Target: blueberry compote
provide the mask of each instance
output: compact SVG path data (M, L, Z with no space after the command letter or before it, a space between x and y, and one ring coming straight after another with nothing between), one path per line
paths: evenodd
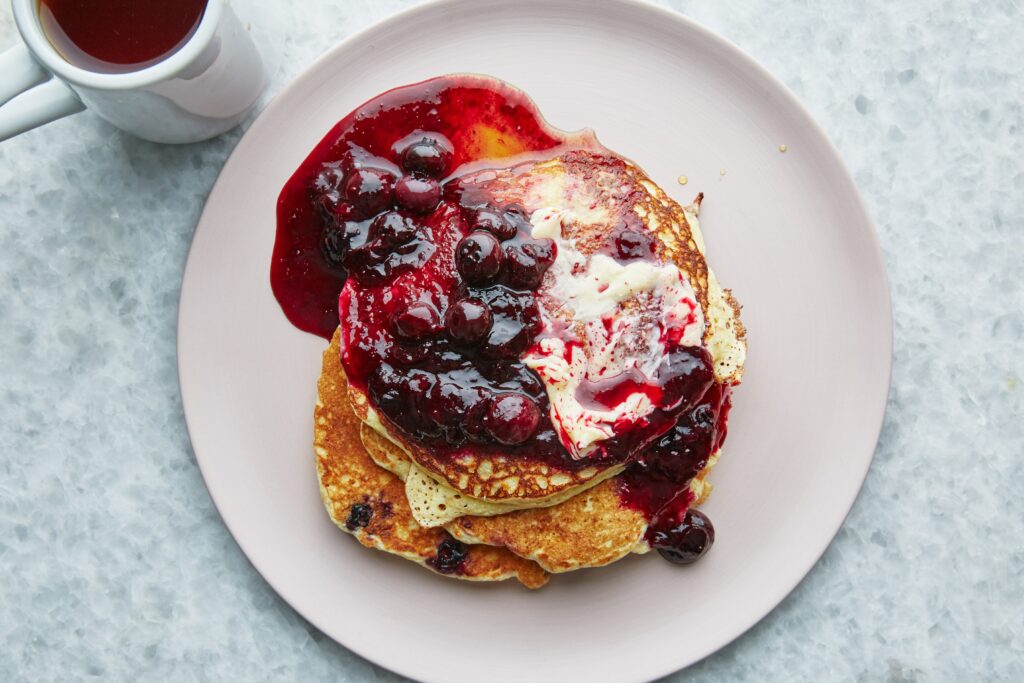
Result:
M472 161L493 162L519 154L551 150L569 142L545 124L531 101L522 93L490 78L452 75L392 90L362 105L333 128L288 181L278 200L278 229L271 270L271 286L288 319L300 329L329 338L342 322L342 360L349 383L365 391L374 408L407 436L436 455L455 457L469 448L513 458L519 455L568 469L592 466L593 458L573 460L554 432L544 383L520 361L543 327L536 292L558 252L552 240L532 238L528 213L518 204L501 204L480 187L463 182L459 170ZM656 378L628 375L587 384L578 398L592 407L612 407L634 390L644 390L659 407L640 429L606 441L602 464L626 462L620 488L623 504L641 511L651 522L647 540L672 562L691 562L702 554L714 539L709 520L687 509L692 501L687 485L724 439L730 390L714 383L709 355L701 348L676 347L668 353ZM656 245L642 225L610 225L608 254L621 261L656 258ZM465 557L464 547L454 541L438 549L437 568L443 572L457 571ZM357 526L370 520L362 508L349 521ZM643 433L649 448L639 449L634 433Z
M384 278L397 271L414 268L428 255L431 223L450 211L451 202L442 202L441 184L455 169L468 162L552 149L564 141L541 120L532 102L524 94L490 78L452 75L399 88L375 97L341 120L314 149L284 186L277 205L278 226L271 271L271 286L288 319L302 330L330 339L338 325L337 299L352 262L367 264ZM395 213L409 222L388 219L383 239L369 238L371 218L366 211L393 205ZM346 260L349 250L360 252Z

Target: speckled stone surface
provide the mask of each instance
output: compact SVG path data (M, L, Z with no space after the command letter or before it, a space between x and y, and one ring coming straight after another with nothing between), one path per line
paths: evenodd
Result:
M896 356L888 415L872 471L845 527L813 572L781 606L738 641L671 680L720 681L911 681L1024 680L1024 178L1024 9L1018 0L917 2L691 2L669 3L740 45L794 90L839 146L876 220L891 280L896 326ZM249 565L218 518L202 483L186 436L176 378L175 327L179 284L191 235L206 195L241 131L204 144L166 148L132 139L85 113L0 145L0 680L397 680L327 639L284 604ZM337 40L409 3L390 1L271 3L236 0L236 11L251 28L270 68L270 97ZM0 47L17 40L9 8L0 8Z

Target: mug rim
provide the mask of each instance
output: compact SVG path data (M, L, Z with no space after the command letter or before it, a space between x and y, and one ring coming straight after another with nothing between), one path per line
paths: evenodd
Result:
M218 26L225 0L207 0L203 16L191 38L175 52L156 64L134 71L118 73L104 73L91 71L73 65L60 55L45 35L40 24L37 9L40 0L11 0L15 22L23 40L33 57L54 75L71 84L102 90L130 90L158 83L176 75L194 61L212 40Z

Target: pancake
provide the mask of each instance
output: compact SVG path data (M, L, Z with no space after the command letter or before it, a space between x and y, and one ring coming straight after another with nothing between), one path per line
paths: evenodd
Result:
M454 458L443 457L409 438L385 416L373 409L364 391L349 386L349 398L354 412L372 428L400 446L412 460L438 480L459 493L482 503L481 510L502 511L552 505L579 493L622 470L622 464L560 467L544 460L535 460L527 454L510 456L495 448L485 452L471 448Z
M570 150L554 158L527 162L500 169L487 169L463 176L462 183L480 188L494 197L498 203L520 203L528 213L550 207L571 211L575 221L563 226L565 239L574 241L574 247L586 257L607 248L610 230L617 225L652 234L655 238L656 256L660 261L673 263L686 275L702 309L708 309L708 271L702 245L687 221L695 214L703 195L697 197L692 211L688 212L664 193L639 167L611 152L586 150ZM554 284L546 281L542 287Z
M447 576L474 581L498 581L515 578L528 588L539 588L546 583L548 576L537 564L494 545L467 545L457 541L443 528L423 528L414 519L405 495L404 485L398 476L378 466L367 454L359 438L360 422L349 407L345 378L341 366L336 334L333 344L323 354L322 373L318 382L318 399L315 410L314 449L322 499L332 521L341 529L352 535L365 547L376 548L405 558Z
M649 523L643 514L622 504L618 479L611 479L561 504L547 508L519 511L495 517L462 517L446 525L446 529L456 538L467 543L486 544L505 547L521 557L533 560L548 572L557 573L607 565L632 553L645 554L652 549L645 539ZM689 485L693 501L689 507L696 507L705 501L711 490L707 477L717 460L716 455Z
M577 219L565 237L574 240L576 248L587 256L605 247L608 227L620 222L651 232L660 261L675 264L687 277L695 292L706 321L703 341L714 357L716 380L733 386L741 381L746 352L746 332L740 320L740 306L729 290L723 289L707 264L705 245L698 218L703 193L698 194L693 203L685 207L674 201L639 168L618 156L571 151L555 159L526 163L506 169L480 171L481 184L500 201L521 203L528 211L550 206L567 207ZM465 182L474 182L475 175L468 175Z
M607 247L609 227L620 224L651 232L659 260L676 265L688 278L706 323L701 340L713 355L716 380L729 385L740 382L745 354L745 333L738 317L739 307L729 291L722 289L705 263L702 238L696 217L701 197L685 209L668 196L637 167L609 152L571 149L550 160L527 160L504 169L483 169L461 177L462 186L489 194L499 202L519 203L528 214L544 207L560 207L572 213L573 221L565 226L565 236L585 256ZM473 515L496 515L512 510L554 506L622 472L622 464L587 461L561 464L531 457L530 453L503 454L501 448L466 445L456 455L441 453L409 437L386 417L372 409L364 392L352 386L350 399L357 415L380 434L398 446L438 487L418 475L414 480L442 491L438 496L431 493L427 498L445 504L446 515L418 518L425 525L441 524L455 517L449 500L461 500L460 510ZM542 288L552 289L554 285L546 280ZM557 305L549 302L548 309L557 310Z
M644 538L648 521L641 512L623 505L617 488L621 485L617 470L611 477L544 507L523 509L475 498L445 484L410 458L402 439L394 437L360 392L348 391L353 411L340 407L343 379L331 380L327 373L341 373L337 334L324 356L324 375L321 379L321 396L329 399L332 409L359 427L358 435L365 450L359 454L364 466L375 465L375 476L388 483L381 497L403 513L401 536L409 538L406 529L417 529L412 548L393 539L363 544L397 552L422 563L428 562L446 533L469 546L471 554L486 547L498 553L498 559L489 559L491 571L508 574L507 555L513 555L543 571L557 573L606 565L634 552L645 553L651 549ZM745 353L745 331L738 317L739 307L728 291L721 289L713 273L706 271L708 328L704 337L714 360L716 380L724 384L736 384L742 376ZM689 485L694 507L704 501L712 488L706 478L718 458L717 452ZM702 254L704 245L696 215L699 204L684 208L688 237ZM679 230L680 222L660 223L660 235ZM348 509L342 505L332 516L342 527ZM684 238L676 231L670 244L682 244ZM520 573L519 579L528 585L534 575ZM409 486L418 479L430 482L428 486ZM372 492L374 485L366 483L361 489ZM428 531L439 534L419 538ZM358 415L361 425L353 418Z
M410 507L444 505L456 513L444 527L452 536L466 543L505 547L516 555L533 561L551 573L604 565L619 559L633 551L646 552L649 548L643 539L648 522L640 512L623 507L613 478L558 504L543 508L503 512L490 516L469 515L464 512L472 507L458 504L466 500L453 491L442 499L412 499ZM398 472L404 472L408 484L411 464L399 447L366 427L362 434L366 450L374 461L386 463ZM412 465L412 477L416 476L416 465ZM431 517L431 512L416 512Z
M485 517L466 514L463 500L455 492L441 504L457 511L458 515L444 526L452 536L463 542L503 547L520 556L534 561L548 572L557 573L609 564L633 552L646 553L651 549L644 539L648 521L641 512L623 505L618 489L620 482L614 477L557 505L542 508L507 512ZM410 475L410 462L398 446L364 425L360 434L367 452L373 460L407 482ZM718 457L717 453L690 484L693 507L701 504L711 492L711 484L706 480ZM411 506L428 503L410 501Z
M443 478L423 467L410 456L407 450L409 441L398 436L399 432L370 406L364 394L349 387L349 399L353 412L363 423L359 434L371 457L377 465L400 477L406 483L405 492L414 516L419 524L426 527L436 527L463 515L489 516L502 514L516 510L555 505L621 472L624 466L619 465L596 472L590 483L564 489L551 496L526 502L513 500L497 501L482 499L453 487ZM493 469L486 474L478 471L473 473L474 479L485 481L503 474L501 470ZM486 468L491 464L485 460L476 466Z
M407 482L406 494L415 515L428 524L442 523L452 536L464 542L503 547L524 558L533 560L548 572L557 573L609 564L633 552L646 554L651 548L644 539L648 520L640 511L624 506L619 495L620 477L615 475L567 498L539 508L510 510L508 506L477 500L442 482L412 462L401 438L394 438L378 418L370 418L362 427L361 438L373 461ZM716 381L727 386L741 381L746 351L745 331L739 319L739 306L729 291L722 289L713 273L703 264L707 327L703 339L713 357ZM701 196L690 206L681 208L656 187L657 205L668 209L648 211L647 217L656 216L657 234L668 258L679 258L691 274L700 274L705 246L697 217ZM690 482L691 508L700 505L712 491L707 477L720 456L716 452L697 476ZM432 486L409 486L410 482L426 477ZM365 402L357 412L366 417L373 411ZM683 259L680 254L690 255L694 249L701 257L700 262L692 258Z
M271 276L275 294L294 324L333 340L324 355L315 420L316 462L322 497L332 521L366 547L376 547L452 577L486 582L514 578L532 589L546 583L549 574L602 566L654 548L670 563L697 561L715 540L710 520L692 509L708 497L710 471L720 457L734 385L741 381L747 346L738 303L708 268L697 217L702 195L686 208L673 201L638 166L601 146L590 130L567 134L548 126L525 93L483 76L447 76L385 92L340 121L290 179L278 203L279 227Z

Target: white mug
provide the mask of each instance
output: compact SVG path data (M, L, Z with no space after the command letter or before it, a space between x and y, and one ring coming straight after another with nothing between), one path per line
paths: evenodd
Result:
M265 84L265 71L254 44L225 0L209 0L199 24L190 39L175 52L156 64L130 72L104 73L85 70L66 61L51 44L42 30L37 10L38 0L12 0L13 15L24 42L0 54L0 141L87 108L120 129L147 140L166 143L188 143L211 138L237 125L254 105Z

